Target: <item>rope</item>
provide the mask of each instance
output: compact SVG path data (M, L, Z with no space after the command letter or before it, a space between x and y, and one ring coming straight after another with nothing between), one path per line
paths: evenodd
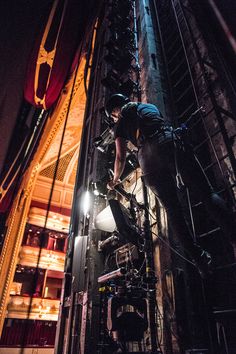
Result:
M73 96L73 93L75 85L78 72L79 65L78 61L77 65L72 86L68 105L66 113L65 120L62 133L60 144L57 157L56 164L54 172L53 179L50 192L46 213L44 225L42 232L42 236L40 240L40 246L39 244L40 249L37 260L36 269L39 269L39 263L41 255L44 242L46 226L47 226L47 222L50 210L55 183L60 160L61 153L65 135L68 119L71 105ZM33 298L31 297L28 311L27 315L27 319L30 319L30 315L31 311ZM24 348L22 348L20 353L23 354L24 350ZM25 334L22 339L23 344L24 344ZM34 285L34 290L35 288L35 283ZM36 280L38 279L33 279Z

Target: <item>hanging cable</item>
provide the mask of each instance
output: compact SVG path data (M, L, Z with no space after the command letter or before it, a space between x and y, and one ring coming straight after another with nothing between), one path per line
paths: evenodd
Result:
M152 231L151 232L152 234L158 238L156 239L159 239L170 249L181 258L190 264L194 266L196 265L191 261L185 257L169 244L169 242L165 241L161 236Z
M60 159L65 135L68 119L71 105L75 86L76 81L79 67L79 61L78 61L74 76L73 82L70 95L64 123L61 139L57 157L56 163L51 186L50 193L47 206L45 220L43 228L40 239L39 252L37 259L36 267L34 267L38 270L43 247L45 239L45 231L47 227L47 223L49 215L54 189L57 174L59 166ZM31 309L32 307L33 297L31 295L27 316L28 321L30 318ZM22 341L22 342L24 346L24 341L26 337L26 333L25 332ZM36 285L37 280L37 276L35 280L34 278L34 290ZM23 354L24 352L24 348L22 345L21 352L19 353Z
M93 55L93 48L96 36L97 26L97 24L95 24L94 28L91 34L91 37L89 41L87 54L86 57L86 62L84 70L84 87L86 96L88 95L88 91L87 82L89 70L91 67L91 59Z
M199 101L193 76L192 73L191 66L188 58L187 51L182 32L180 26L174 2L175 1L171 0L172 7L174 12L174 14L180 37L187 65L189 74L191 81L192 87L197 105L197 106L200 110L201 105ZM213 143L210 135L206 126L205 120L203 119L203 115L201 114L202 121L205 131L210 143L213 152L217 162L220 171L225 182L225 185L227 185L227 182L222 169L217 153L216 149ZM189 29L185 16L183 15L184 20L188 29L189 31Z

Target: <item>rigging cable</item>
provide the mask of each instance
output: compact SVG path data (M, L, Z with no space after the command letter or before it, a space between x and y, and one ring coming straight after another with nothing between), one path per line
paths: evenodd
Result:
M45 239L45 231L47 227L47 223L49 215L52 199L57 174L59 166L60 159L65 135L68 119L74 91L76 81L79 67L79 61L78 61L74 76L73 82L70 95L64 123L61 139L57 157L55 168L53 175L52 183L46 211L45 221L44 224L40 239L39 251L35 268L37 270L39 269L39 265L43 247ZM28 310L27 315L27 320L29 320L32 307L33 297L31 296ZM33 291L35 290L37 281L37 274L34 280ZM27 335L28 334L24 333L22 340L23 346ZM22 345L21 352L19 353L23 354L24 350L24 348ZM80 60L80 55L79 58Z

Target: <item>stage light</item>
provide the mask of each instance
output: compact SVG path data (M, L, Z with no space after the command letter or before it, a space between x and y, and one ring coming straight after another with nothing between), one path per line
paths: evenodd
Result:
M120 203L116 199L111 199L108 206L104 209L96 216L94 225L96 229L103 231L113 233L116 229L119 232L121 239L128 241L135 245L138 245L140 240L141 234L139 229L135 223L132 219L130 213L127 208L126 208Z
M131 38L133 37L127 38L125 33L122 35L117 36L117 38L111 38L105 45L109 53L108 55L112 56L114 61L114 59L117 61L124 59L125 59L130 62L134 57L133 53L135 48L134 42Z
M122 205L119 201L115 199L110 199L109 202L110 208L118 231L124 238L130 242L135 245L138 245L141 235L141 233L139 229L132 218L131 217L129 210Z
M97 188L96 182L95 181L94 186L93 192L95 196L99 196L100 194L100 193Z
M126 161L125 165L124 170L120 178L121 182L122 184L126 178L136 169L139 167L139 163L137 158L136 153L135 153L130 150L128 151L131 151L127 154L126 159ZM114 174L113 170L109 169L110 178L112 178Z
M108 27L110 28L111 32L116 30L121 31L125 28L129 27L132 20L131 19L129 16L125 17L121 18L123 17L116 16L116 18L112 17L108 17L108 18L111 22Z
M119 85L119 92L127 96L129 96L133 93L134 89L138 87L138 84L135 82L130 78L128 78L128 79Z
M91 205L91 195L90 191L87 190L82 197L82 208L84 216L86 217L88 216Z
M97 215L95 219L95 228L101 231L110 232L114 232L116 228L116 224L111 210L110 206L108 206L99 213Z
M105 152L106 152L108 145L112 144L114 141L114 133L112 129L108 128L102 133L102 134L94 139L94 146L99 150L104 153Z
M122 3L120 0L118 4L114 3L112 5L112 10L111 10L109 15L108 16L109 20L113 21L115 18L120 17L124 18L127 17L127 13L128 15L132 8L132 2L126 0L126 1Z
M115 52L111 51L106 55L105 54L104 60L113 65L113 70L116 76L116 71L117 71L124 74L126 72L131 69L132 69L132 65L131 64L135 57L130 50L126 50L122 52L120 51L118 55Z
M116 73L112 70L108 72L106 77L104 77L101 81L102 85L109 88L113 88L113 90L118 90L119 86L119 82L120 78L118 74L119 73Z
M92 182L91 185L91 189L94 195L96 196L100 196L104 198L108 197L106 196L107 190L106 186L107 182L104 183L100 181L96 181L98 182Z
M148 327L147 306L147 302L145 298L139 298L131 296L114 296L109 298L108 303L107 327L109 331L118 331L120 337L125 341L140 341L143 337L144 332ZM105 279L110 277L110 273L99 278ZM116 272L119 276L120 268L114 272L111 273L111 275Z
M115 232L111 234L111 236L102 241L98 241L98 250L99 252L103 250L108 248L108 249L112 247L117 246L119 243L119 239L118 234L119 233Z

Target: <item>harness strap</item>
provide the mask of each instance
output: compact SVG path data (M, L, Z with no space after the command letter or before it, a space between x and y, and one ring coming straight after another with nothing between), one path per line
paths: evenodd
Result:
M140 136L141 135L140 130L141 129L137 128L136 133L136 140L137 142Z
M178 162L178 158L177 153L178 155L178 150L176 142L176 139L173 137L176 136L176 132L172 127L171 131L172 135L172 139L174 147L174 159L176 174L176 184L178 189L185 187L184 180L183 182L182 176L180 171Z

